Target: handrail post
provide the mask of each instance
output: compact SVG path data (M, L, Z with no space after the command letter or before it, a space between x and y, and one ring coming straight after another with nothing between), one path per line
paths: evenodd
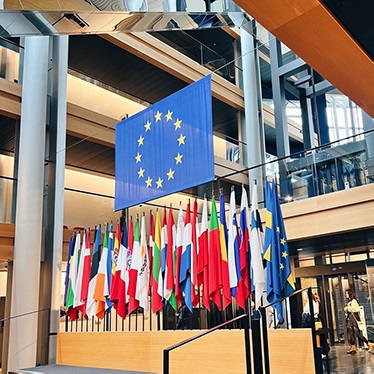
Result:
M251 371L251 366L250 347L249 326L249 320L250 316L248 315L245 319L244 317L243 325L245 345L245 349L246 367L246 374L251 374L252 370Z
M260 307L259 309L261 314L262 325L263 353L265 370L265 374L270 374L270 366L269 355L268 338L266 312L265 308Z
M169 351L168 349L164 349L163 352L163 374L169 374Z
M315 324L314 317L314 311L312 295L312 289L310 286L308 289L308 299L310 315L311 324L312 340L314 357L315 365L315 370L317 374L322 374L323 372L322 360L321 358L320 351L317 347L316 334Z
M261 338L260 317L260 313L256 310L253 315L252 322L252 346L254 365L254 372L257 374L262 374L263 372L263 363L262 356L263 358L262 351L261 347L262 345Z

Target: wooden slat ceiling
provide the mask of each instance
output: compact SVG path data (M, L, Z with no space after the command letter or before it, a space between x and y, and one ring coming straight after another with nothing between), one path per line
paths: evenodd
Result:
M163 70L128 52L97 36L71 36L69 42L69 68L94 78L110 86L128 94L138 99L143 102L153 104L170 95L187 85L187 83ZM237 138L236 111L233 107L213 98L213 116L214 130L224 133L233 138Z
M285 0L281 1L267 0L235 0L235 2L318 72L371 116L374 117L374 63L369 56L320 1L316 0Z

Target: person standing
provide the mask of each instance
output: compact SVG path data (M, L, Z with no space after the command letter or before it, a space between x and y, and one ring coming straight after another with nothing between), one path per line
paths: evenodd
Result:
M362 334L358 326L358 321L360 321L360 309L358 301L357 301L355 292L351 289L347 289L346 292L348 300L347 306L343 309L346 313L347 326L349 341L350 345L351 343L351 348L347 352L347 354L353 354L357 352L356 343L356 337L360 341L365 342L369 349L369 353L374 353L374 345L367 340Z

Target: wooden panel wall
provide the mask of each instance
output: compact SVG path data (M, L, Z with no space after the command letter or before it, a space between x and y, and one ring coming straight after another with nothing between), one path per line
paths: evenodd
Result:
M163 349L187 338L196 335L200 331L187 331L133 332L75 333L58 333L57 364L64 365L71 365L162 373L162 355ZM219 330L211 334L201 338L175 350L170 353L170 373L175 374L204 372L205 373L245 373L245 359L243 330ZM314 365L311 333L309 329L299 329L295 330L269 330L269 350L272 373L305 374L314 373Z
M13 259L14 245L15 228L13 224L4 223L0 223L0 260L4 260Z
M16 83L7 80L3 78L0 78L0 114L13 118L18 118L21 113L21 99L22 89L20 85Z

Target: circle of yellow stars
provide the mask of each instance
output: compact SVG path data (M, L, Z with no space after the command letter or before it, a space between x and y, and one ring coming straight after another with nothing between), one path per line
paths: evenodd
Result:
M144 137L141 134L137 140L137 145L139 149L135 157L136 164L140 164L137 173L139 178L144 178L144 182L147 188L154 186L158 189L162 189L164 181L165 181L167 177L167 181L174 179L174 174L176 170L177 165L183 163L183 151L176 153L178 154L174 157L175 163L174 167L169 168L169 170L163 175L158 176L158 179L154 181L154 178L147 174L145 169L141 166L142 158L141 148L145 145L146 139L146 133L152 130L153 123L148 120L144 125L145 131ZM173 112L169 110L164 114L158 110L154 116L154 123L161 122L163 114L167 122L172 121L175 131L182 131L182 120L177 117L173 123ZM178 147L185 145L186 136L181 133L177 139Z

